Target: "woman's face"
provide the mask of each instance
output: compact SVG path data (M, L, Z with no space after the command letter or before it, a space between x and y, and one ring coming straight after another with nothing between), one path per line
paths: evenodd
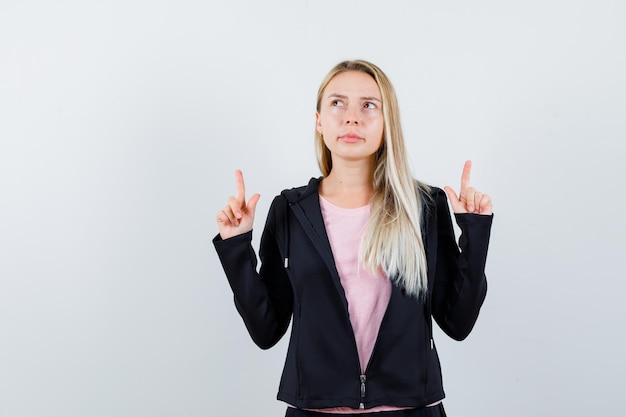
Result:
M316 127L318 132L323 135L324 142L331 152L334 166L341 159L347 161L369 160L373 157L381 146L384 124L382 109L382 98L376 81L369 75L360 71L347 71L334 76L324 90L320 105L320 109L316 116Z

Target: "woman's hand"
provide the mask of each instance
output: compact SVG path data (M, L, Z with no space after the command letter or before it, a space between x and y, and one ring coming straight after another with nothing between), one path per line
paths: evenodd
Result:
M483 215L492 215L492 202L489 195L481 193L469 185L470 181L471 161L467 160L465 163L461 179L461 187L459 197L452 188L448 186L444 187L446 193L450 201L452 208L455 213L471 213Z
M235 171L236 187L236 195L229 197L226 207L218 212L216 218L221 238L226 239L248 232L253 229L253 222L256 205L260 197L259 193L252 195L246 205L245 198L245 187L242 173L239 169Z

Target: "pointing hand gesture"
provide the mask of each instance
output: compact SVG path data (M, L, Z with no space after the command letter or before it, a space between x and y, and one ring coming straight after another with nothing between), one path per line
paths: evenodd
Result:
M461 179L461 187L459 195L458 197L456 193L450 186L443 187L450 201L452 208L455 213L471 213L483 215L492 215L492 202L490 196L477 191L475 188L470 186L470 181L471 161L467 160L465 163Z
M256 205L260 197L260 194L253 194L246 204L245 197L245 188L242 171L238 170L235 171L236 187L236 195L229 197L226 207L218 212L216 218L221 238L225 239L245 233L252 230Z

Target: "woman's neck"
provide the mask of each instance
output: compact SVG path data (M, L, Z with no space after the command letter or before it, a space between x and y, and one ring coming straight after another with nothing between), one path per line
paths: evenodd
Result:
M330 174L323 179L319 187L319 193L327 200L340 207L349 208L354 208L363 206L369 204L373 191L373 172L372 168L364 166L354 167L333 167Z

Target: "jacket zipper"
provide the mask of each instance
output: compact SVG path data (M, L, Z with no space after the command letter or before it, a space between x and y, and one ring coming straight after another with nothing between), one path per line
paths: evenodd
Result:
M361 373L360 378L360 387L361 401L359 407L359 409L363 409L365 408L365 404L366 382L366 375Z

